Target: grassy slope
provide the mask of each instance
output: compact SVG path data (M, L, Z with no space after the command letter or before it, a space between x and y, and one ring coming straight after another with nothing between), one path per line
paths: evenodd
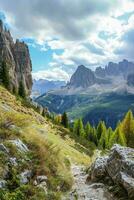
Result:
M18 100L6 90L2 87L0 87L0 111L8 109L7 110L12 116L12 113L18 113L24 117L24 119L26 115L26 119L28 119L25 126L30 130L37 132L39 134L43 134L45 139L46 140L50 141L59 147L64 155L69 157L70 158L72 162L76 162L78 164L88 164L90 160L90 158L84 154L75 149L75 141L70 139L69 137L63 137L61 136L64 129L53 124L49 121L44 118L32 109L30 108L24 107L22 103Z
M60 199L60 195L56 188L58 186L62 186L61 190L65 191L71 187L72 180L69 168L69 160L71 163L82 164L86 165L90 163L90 159L87 155L82 152L82 150L78 151L78 145L81 149L85 149L81 145L77 144L64 133L66 130L53 124L49 121L40 115L31 108L28 108L23 105L19 99L18 100L6 90L0 86L0 135L1 141L4 145L10 149L10 156L15 157L19 160L24 156L19 153L15 153L18 152L10 145L8 141L12 139L21 139L28 147L30 151L30 155L26 155L31 158L32 165L25 160L26 163L20 164L20 168L15 168L14 171L21 172L26 166L34 171L36 175L34 175L33 179L34 181L35 176L45 174L48 178L48 187L50 191L52 190L53 195L56 195L52 198L56 199ZM30 199L35 199L40 200L44 199L44 197L36 188L33 192L33 186L29 185L32 189L30 189L31 197L27 197ZM1 159L0 162L0 178L2 176L6 161ZM3 124L9 121L16 127L12 129L4 128ZM7 199L14 199L16 198L11 198L7 195ZM19 191L24 190L19 187ZM36 198L31 198L33 194ZM51 198L51 196L45 198L47 199ZM26 192L28 189L26 187ZM15 195L17 193L15 190ZM12 188L11 191L13 192Z

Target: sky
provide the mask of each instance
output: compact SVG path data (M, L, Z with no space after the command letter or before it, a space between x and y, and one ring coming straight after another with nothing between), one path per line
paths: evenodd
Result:
M127 59L134 62L134 0L12 0L0 0L0 17L4 22L6 26L10 29L14 39L19 38L27 43L29 47L33 69L33 78L37 79L42 78L52 80L63 80L68 81L72 73L76 70L77 66L82 64L89 68L94 69L99 66L103 67L110 61L117 62L123 59Z

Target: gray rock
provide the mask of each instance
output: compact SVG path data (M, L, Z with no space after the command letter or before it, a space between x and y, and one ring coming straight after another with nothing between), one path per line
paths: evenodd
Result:
M9 161L11 164L11 165L16 166L18 165L17 160L15 157L11 157L10 156Z
M48 179L47 176L41 175L43 176L37 176L36 181L37 179L37 183L40 183L45 181L45 183Z
M27 94L30 94L32 86L32 74L31 76L32 66L29 51L28 46L23 42L18 41L20 40L16 40L16 42L14 42L9 30L5 29L1 20L0 21L0 67L3 60L5 61L6 60L9 66L10 80L11 89L15 88L17 90L19 86L20 81L22 81L25 88Z
M43 189L46 194L47 192L47 185L45 181L42 182L36 186Z
M29 151L29 150L25 144L19 139L15 139L17 140L10 140L11 143L15 145L18 149L20 151L25 153Z
M92 181L97 181L95 180L101 179L105 177L106 177L107 172L106 171L107 158L109 157L101 157L97 158L91 167L91 170L90 177Z
M9 151L5 146L5 145L1 143L0 146L0 151L4 151L3 152L8 154L9 152Z
M115 185L120 186L127 191L129 199L130 198L134 198L134 149L126 147L122 147L119 145L114 145L112 149L111 148L110 153L109 155L104 157L104 158L101 157L97 159L91 167L90 177L92 181L103 181L109 178L113 181Z
M20 174L20 183L23 184L27 184L32 176L32 171L30 170L26 170Z
M4 180L0 180L0 189L2 189L6 187L6 183L8 183Z

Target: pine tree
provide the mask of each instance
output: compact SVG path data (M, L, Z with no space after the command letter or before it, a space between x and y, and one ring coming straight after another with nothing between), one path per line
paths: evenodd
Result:
M104 122L103 121L101 126L100 126L102 131L101 134L100 141L99 139L99 144L100 148L105 149L106 149L108 145L108 141L107 130ZM97 134L97 136L98 136L98 135Z
M26 93L24 85L22 81L22 79L19 84L18 93L19 96L25 99L26 97Z
M97 127L97 133L96 131L98 140L100 140L101 136L101 133L102 135L103 131L106 131L106 127L105 122L101 121L100 121Z
M120 126L118 126L112 135L109 141L109 147L111 147L115 144L117 144L115 143L119 144L123 146L126 146L126 141L125 136L123 132L121 132L121 130Z
M81 137L85 137L85 133L82 120L80 119L76 120L75 120L73 128L73 133L78 136Z
M61 123L65 128L69 128L69 124L68 117L66 112L65 111L61 117Z
M0 78L0 79L2 83L5 87L6 88L9 90L10 90L10 81L9 70L7 65L5 61L3 61L1 65Z
M92 130L92 143L93 141L96 146L98 145L98 140L95 127L93 127Z
M107 136L108 148L112 147L110 145L110 140L113 134L113 131L111 127L110 126L107 130Z
M89 136L92 130L92 128L89 122L88 121L85 127L85 137L88 141L89 137Z
M121 124L121 130L124 134L126 139L126 142L127 146L134 147L133 141L134 137L134 122L133 115L131 110L129 110L126 115L124 119Z

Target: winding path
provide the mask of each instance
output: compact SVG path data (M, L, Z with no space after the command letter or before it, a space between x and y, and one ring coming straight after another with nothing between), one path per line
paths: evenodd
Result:
M111 195L113 194L109 193L104 184L100 183L91 183L87 184L86 182L87 176L83 170L83 167L74 165L72 167L72 173L74 177L74 185L71 192L65 197L61 200L111 200L116 199Z

